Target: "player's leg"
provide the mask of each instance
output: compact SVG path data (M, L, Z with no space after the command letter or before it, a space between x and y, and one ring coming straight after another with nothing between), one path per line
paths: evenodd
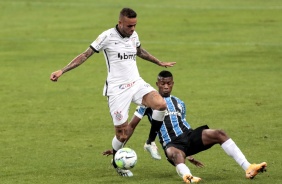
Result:
M178 174L183 180L186 183L198 183L201 179L201 178L193 176L190 170L185 163L186 155L183 151L175 147L171 146L165 150L165 152L169 162L174 164L176 168L176 170Z
M128 137L127 131L128 129L128 120L127 122L128 116L128 110L131 102L131 98L128 98L130 94L122 93L121 94L114 96L109 96L108 98L108 102L110 110L110 113L112 117L115 129L115 135L112 141L113 153L113 159L115 155L115 154L123 145L127 139ZM133 176L133 174L131 171L118 168L114 161L112 164L114 168L115 168L118 174L122 176L129 177Z
M156 91L152 91L143 96L142 103L144 105L149 108L153 109L152 120L152 127L156 129L155 130L157 133L160 129L162 125L165 115L166 110L167 108L166 103L162 96Z
M126 120L126 122L120 125L115 125L115 137L114 137L112 142L113 150L113 154L114 156L116 152L121 148L122 148L122 147L124 143L127 139L127 131L128 123Z
M225 132L221 130L213 129L204 129L202 132L202 140L204 145L209 145L220 144L220 145L222 144L229 139L229 138Z
M136 85L138 89L137 93L134 96L133 101L139 105L143 105L152 109L153 110L152 117L150 133L148 139L145 144L144 147L147 151L149 151L152 157L156 159L161 159L160 155L158 152L157 147L155 143L156 133L159 132L163 122L166 110L166 103L165 101L157 91L144 81L140 80Z
M127 139L127 130L128 122L126 122L121 125L115 126L115 130L116 134L112 141L113 153L113 155L112 164L115 169L120 176L127 177L132 177L133 175L133 174L130 170L122 169L118 168L115 162L114 163L114 158L116 153L123 145Z
M152 108L153 110L151 126L148 138L145 144L144 145L144 149L148 151L154 159L159 160L161 159L161 157L157 149L158 149L155 143L155 141L157 134L159 131L163 123L164 117L165 116L166 104L164 100L159 94L157 91L151 91L150 93L146 94L143 98L142 103L148 107Z
M245 170L250 166L250 164L245 157L241 151L237 146L234 141L230 138L229 138L225 132L221 130L209 129L204 129L202 133L202 140L204 145L209 145L220 144L224 151L230 156Z
M243 153L232 139L228 137L228 136L224 131L215 129L207 129L203 130L202 135L203 144L206 145L220 144L222 148L226 153L228 155L232 157L246 172L246 177L251 179L255 177L258 173L258 172L262 172L266 169L267 164L264 162L260 164L250 164Z
M144 145L144 149L148 151L151 154L152 158L156 159L157 160L161 160L161 156L158 151L158 148L155 142L155 140L157 136L157 131L158 127L156 123L154 124L153 124L150 122L151 125L149 133L148 138Z

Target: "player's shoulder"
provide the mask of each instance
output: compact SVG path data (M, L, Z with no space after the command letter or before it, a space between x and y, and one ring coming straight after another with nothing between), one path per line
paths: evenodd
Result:
M138 35L136 31L134 31L132 35L131 34L130 39L132 39L139 40L139 39Z
M120 39L120 37L116 29L117 28L112 28L108 29L102 32L95 41L99 43L103 43L101 42L107 43L112 42L116 40Z
M135 30L132 35L132 37L138 37L138 34Z
M179 103L180 101L180 103L184 103L181 99L175 96L171 95L171 98L174 99Z
M111 36L115 34L116 34L115 28L112 28L108 29L102 32L101 35Z

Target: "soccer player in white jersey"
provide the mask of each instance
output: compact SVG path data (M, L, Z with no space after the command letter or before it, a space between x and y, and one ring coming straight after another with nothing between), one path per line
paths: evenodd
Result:
M156 84L161 95L165 99L167 106L167 112L166 112L163 124L159 132L159 136L160 142L163 148L168 161L175 167L177 172L183 179L185 183L197 183L202 179L198 177L192 176L190 169L185 164L185 158L188 157L188 160L199 167L204 165L200 162L195 160L191 155L195 154L208 149L217 144L221 145L222 149L230 156L245 170L246 178L253 179L259 172L263 172L266 168L267 164L263 162L259 164L250 164L235 143L224 131L216 129L211 129L206 125L193 129L192 129L190 125L186 120L186 107L184 102L171 94L174 83L173 76L170 71L163 71L158 74L158 76ZM147 116L149 121L152 123L152 109L142 106L138 106L132 119L129 124L129 130L128 137L130 137L135 128L144 116ZM148 140L154 141L157 135L158 134L150 132ZM107 150L102 154L107 155L112 154L112 150Z
M103 95L107 96L109 109L115 128L115 135L112 141L112 146L115 154L117 150L121 148L124 142L127 138L128 116L128 111L131 102L154 109L153 116L153 125L157 132L160 129L166 108L166 103L156 90L147 83L140 77L136 62L136 56L163 67L170 67L174 66L175 62L162 62L142 48L138 35L135 30L137 23L137 15L135 11L129 8L123 8L120 13L118 24L113 28L107 30L100 34L96 40L91 44L87 50L76 57L65 67L52 73L49 80L56 82L61 75L75 68L85 62L88 58L96 53L103 51L107 67L108 73L106 82L104 86ZM119 175L129 177L133 176L132 172L128 170L119 169L113 161L113 165Z

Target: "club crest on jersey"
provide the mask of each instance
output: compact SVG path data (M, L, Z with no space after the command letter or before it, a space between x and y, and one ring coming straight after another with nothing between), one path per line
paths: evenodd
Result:
M131 38L132 46L135 47L136 47L136 38Z
M181 112L182 112L183 108L184 107L180 104L177 105Z
M121 111L117 111L113 114L115 114L115 117L119 122L123 117L121 113Z

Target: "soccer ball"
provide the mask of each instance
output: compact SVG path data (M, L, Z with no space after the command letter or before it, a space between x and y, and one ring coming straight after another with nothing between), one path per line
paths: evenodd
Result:
M129 148L120 148L116 153L114 159L114 161L119 168L124 169L130 169L134 167L136 165L137 161L137 155L133 149Z

